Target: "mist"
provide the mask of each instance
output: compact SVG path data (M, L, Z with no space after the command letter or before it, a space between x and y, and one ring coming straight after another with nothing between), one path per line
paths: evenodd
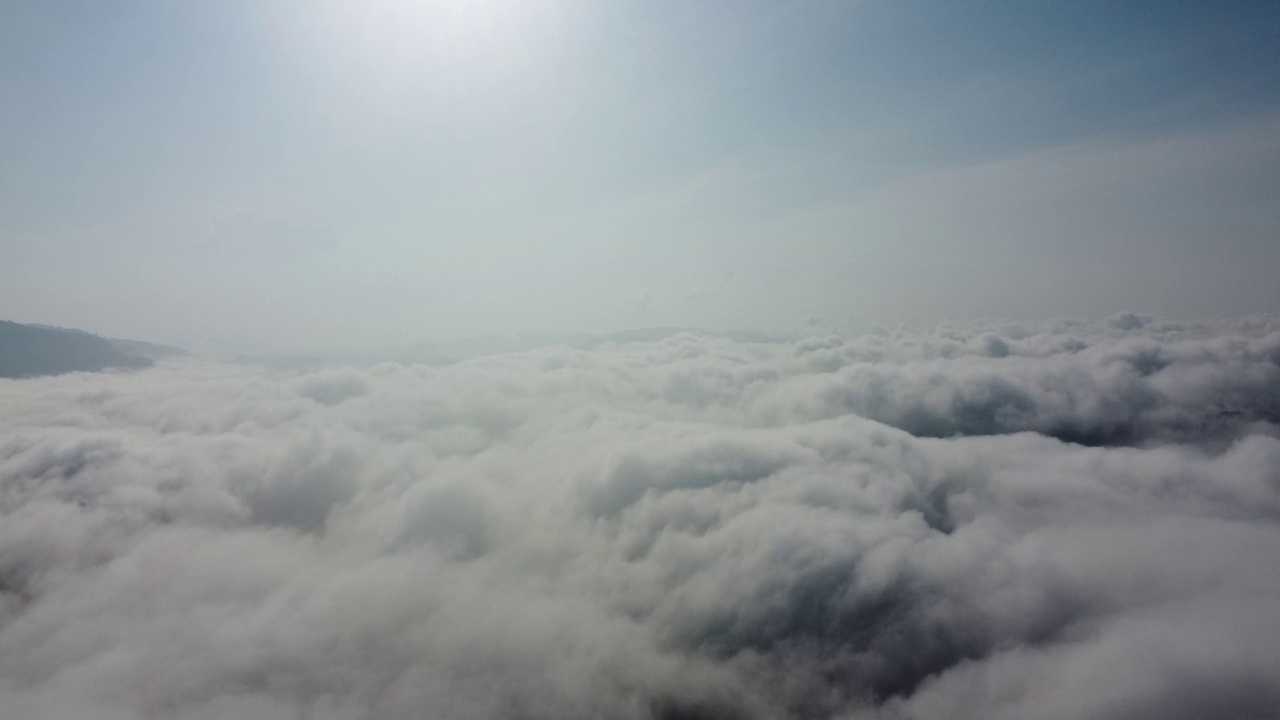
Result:
M1105 317L1127 308L1165 317L1200 319L1280 312L1274 268L1280 267L1280 85L1275 3L1088 2L1049 8L1000 2L720 3L622 0L603 6L576 0L340 0L164 4L135 0L111 8L86 0L12 0L0 8L0 95L6 98L0 122L0 319L75 328L220 356L410 360L417 345L532 334L598 334L657 327L804 336L819 328L851 335L881 325L928 325L981 318Z

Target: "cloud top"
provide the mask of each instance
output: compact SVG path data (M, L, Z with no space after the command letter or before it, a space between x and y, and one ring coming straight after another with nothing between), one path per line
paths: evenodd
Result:
M482 357L443 367L392 364L305 373L185 360L126 375L82 374L0 383L0 716L34 718L456 718L1124 718L1275 717L1280 707L1280 395L1280 322L1266 316L1205 326L1123 314L1101 321L955 326L765 344L698 335Z

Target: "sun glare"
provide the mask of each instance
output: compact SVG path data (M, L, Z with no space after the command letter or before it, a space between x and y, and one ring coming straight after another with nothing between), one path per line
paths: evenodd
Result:
M545 39L540 29L545 26L552 3L508 0L333 0L330 4L327 36L356 55L356 61L369 71L406 80L440 75L453 76L477 76L508 71L529 62Z

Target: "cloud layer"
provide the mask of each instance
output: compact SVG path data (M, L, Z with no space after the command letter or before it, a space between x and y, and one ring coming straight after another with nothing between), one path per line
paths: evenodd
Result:
M654 341L487 356L444 367L387 365L295 372L187 360L131 374L83 374L0 383L0 716L7 718L560 718L940 720L944 718L1273 718L1280 709L1280 320L1262 317L1205 326L1124 314L1098 322L961 326L765 344L683 334Z

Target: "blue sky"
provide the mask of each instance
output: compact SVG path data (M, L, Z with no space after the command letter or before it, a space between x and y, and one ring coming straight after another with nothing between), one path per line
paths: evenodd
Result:
M979 316L1024 317L1108 314L1122 308L1183 317L1280 310L1280 202L1280 4L1272 2L586 2L582 0L346 0L194 3L9 1L0 15L0 316L203 347L268 352L392 348L429 339L518 331L599 330L655 325L795 331Z

